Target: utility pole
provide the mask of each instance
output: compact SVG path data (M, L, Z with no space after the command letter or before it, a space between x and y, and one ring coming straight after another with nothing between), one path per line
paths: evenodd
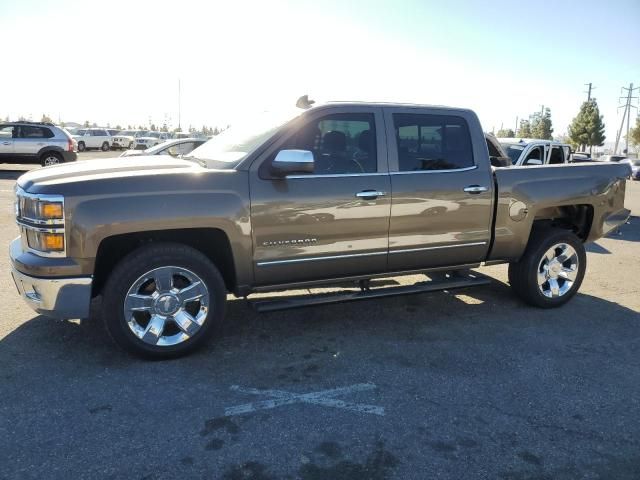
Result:
M518 121L519 119L517 115L516 117L514 133L517 137L517 133L519 126Z
M640 89L640 87L634 88L632 82L629 87L630 88L622 87L622 91L627 91L626 97L622 96L618 100L625 100L624 111L622 116L622 120L621 124L620 129L617 134L615 147L613 152L617 154L620 137L622 133L624 126L625 118L627 122L627 132L625 144L625 154L628 153L629 132L630 124L630 118L631 108L638 108L631 104L631 100L639 98L633 96L633 91ZM617 108L621 108L624 106L620 106Z
M591 95L592 89L594 89L597 87L592 87L592 83L591 82L587 84L584 85L587 86L588 86L588 91L585 91L585 93L588 93L588 103L591 99Z

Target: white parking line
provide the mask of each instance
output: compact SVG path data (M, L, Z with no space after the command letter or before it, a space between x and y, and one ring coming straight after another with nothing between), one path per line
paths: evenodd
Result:
M249 394L272 397L271 399L258 401L227 408L225 410L225 416L239 415L254 412L258 410L270 409L282 406L300 403L304 403L348 410L360 413L366 413L384 416L384 407L348 402L333 398L342 395L346 395L357 392L364 391L368 391L376 389L376 385L368 383L303 394L299 394L278 390L246 388L235 385L231 387L232 391Z

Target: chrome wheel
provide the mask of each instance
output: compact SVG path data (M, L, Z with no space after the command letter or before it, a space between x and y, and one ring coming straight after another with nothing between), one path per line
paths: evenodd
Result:
M538 266L537 281L539 290L545 297L552 298L562 297L571 290L578 275L579 267L579 260L577 252L572 246L565 243L560 243L548 249L542 258Z
M56 165L60 163L61 163L59 158L57 156L53 155L46 155L43 161L43 165L46 166Z
M130 329L139 339L148 344L159 346L171 346L179 344L194 336L200 329L206 320L210 307L210 295L203 280L190 270L174 266L167 266L154 269L140 276L128 290L124 303L124 317Z

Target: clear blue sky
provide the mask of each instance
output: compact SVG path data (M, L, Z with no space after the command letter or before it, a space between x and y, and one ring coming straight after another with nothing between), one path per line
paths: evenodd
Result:
M289 104L304 92L320 100L394 100L470 107L477 111L486 130L515 125L515 117L526 117L543 104L551 108L556 135L564 132L586 96L584 83L592 82L606 123L608 140L613 140L621 118L617 109L621 85L640 84L640 0L531 2L413 1L347 1L203 2L136 2L117 0L103 3L69 0L50 2L25 0L0 6L0 37L6 45L19 38L21 48L9 48L11 68L0 75L0 115L61 116L62 120L120 123L177 123L177 78L183 79L183 125L225 124L243 110ZM44 81L49 88L35 87Z

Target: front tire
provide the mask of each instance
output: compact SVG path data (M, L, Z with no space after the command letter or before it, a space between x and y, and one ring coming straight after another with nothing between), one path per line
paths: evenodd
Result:
M108 142L104 142L101 147L101 150L104 152L106 152L110 150L110 147Z
M117 345L129 352L142 357L154 359L175 358L188 354L204 344L213 334L223 319L227 292L223 278L213 263L199 251L184 245L172 243L161 243L143 247L131 253L119 262L107 280L103 293L104 300L103 319L107 330Z
M586 252L582 242L574 233L563 229L550 228L536 230L532 234L524 254L518 262L510 263L508 274L510 283L517 296L530 305L542 308L551 308L558 307L566 303L578 292L586 271Z
M86 150L86 146L84 142L82 141L80 142L78 142L77 148L79 152L84 152Z

